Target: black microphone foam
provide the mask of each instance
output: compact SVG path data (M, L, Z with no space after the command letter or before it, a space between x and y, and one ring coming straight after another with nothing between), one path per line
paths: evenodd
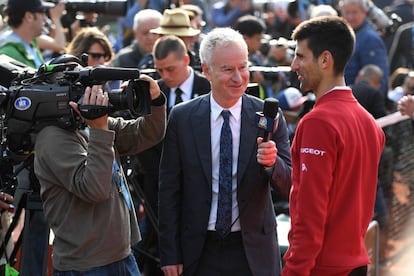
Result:
M277 99L273 98L266 98L264 102L263 112L264 116L274 119L277 115L278 114L279 102Z
M129 80L138 79L140 75L140 71L138 69L130 68L108 67L96 67L90 70L90 77L95 80L98 81L121 80Z
M277 99L273 98L266 98L264 101L263 111L262 113L258 113L259 117L259 121L258 125L259 127L264 129L263 141L265 142L270 140L272 133L276 130L278 122L278 116L279 102Z

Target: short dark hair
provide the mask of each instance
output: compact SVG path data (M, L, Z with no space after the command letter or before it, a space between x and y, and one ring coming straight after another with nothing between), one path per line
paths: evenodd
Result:
M20 26L22 24L24 15L27 12L22 10L20 11L13 11L11 10L7 7L5 7L4 12L5 18L5 22L11 27L16 28Z
M315 58L319 57L322 52L326 50L330 52L334 59L334 71L336 74L340 74L344 72L346 64L347 64L353 53L355 41L355 34L352 28L343 18L336 16L321 16L307 20L299 24L292 33L292 39L298 41L307 40L308 47L312 52Z
M238 31L243 35L245 35L249 37L251 37L257 34L261 34L265 32L266 28L266 24L262 20L255 16L251 15L247 15L240 17L237 21L235 26L234 29Z
M11 27L17 28L21 25L24 16L27 11L32 13L39 12L45 12L51 7L56 6L50 2L44 2L41 0L8 0L3 12L5 16L5 20L7 24Z
M178 37L174 35L166 35L168 36L163 36L158 39L155 43L153 49L153 57L158 60L165 59L170 53L174 53L177 57L182 57L187 54L187 49L185 44L183 40Z

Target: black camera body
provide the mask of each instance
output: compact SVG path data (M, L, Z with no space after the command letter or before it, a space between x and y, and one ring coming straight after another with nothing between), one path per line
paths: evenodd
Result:
M116 111L127 110L135 117L151 114L151 97L148 82L139 80L140 73L139 69L123 68L95 67L81 67L77 58L69 55L64 55L54 59L48 64L43 64L33 76L17 77L11 83L9 87L0 92L0 130L1 138L0 143L2 152L6 146L8 151L24 156L33 149L35 134L44 127L50 125L55 125L68 130L73 130L83 128L84 124L80 117L69 105L70 101L77 102L82 116L88 119L93 119ZM82 106L82 98L86 87L99 84L104 85L107 81L122 80L129 81L126 88L108 91L109 101L109 106Z

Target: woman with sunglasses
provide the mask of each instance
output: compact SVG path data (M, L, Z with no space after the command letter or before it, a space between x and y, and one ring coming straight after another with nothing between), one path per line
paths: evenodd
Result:
M67 54L71 54L81 59L82 54L88 54L87 65L92 66L103 65L107 64L113 59L114 55L111 44L105 34L96 27L85 27L74 37L68 46L66 52Z

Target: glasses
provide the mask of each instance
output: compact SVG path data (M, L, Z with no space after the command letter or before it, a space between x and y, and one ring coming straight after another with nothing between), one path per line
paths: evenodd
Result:
M88 53L88 57L89 56L93 59L98 60L102 58L106 59L105 60L109 57L108 56L107 54L97 53Z

